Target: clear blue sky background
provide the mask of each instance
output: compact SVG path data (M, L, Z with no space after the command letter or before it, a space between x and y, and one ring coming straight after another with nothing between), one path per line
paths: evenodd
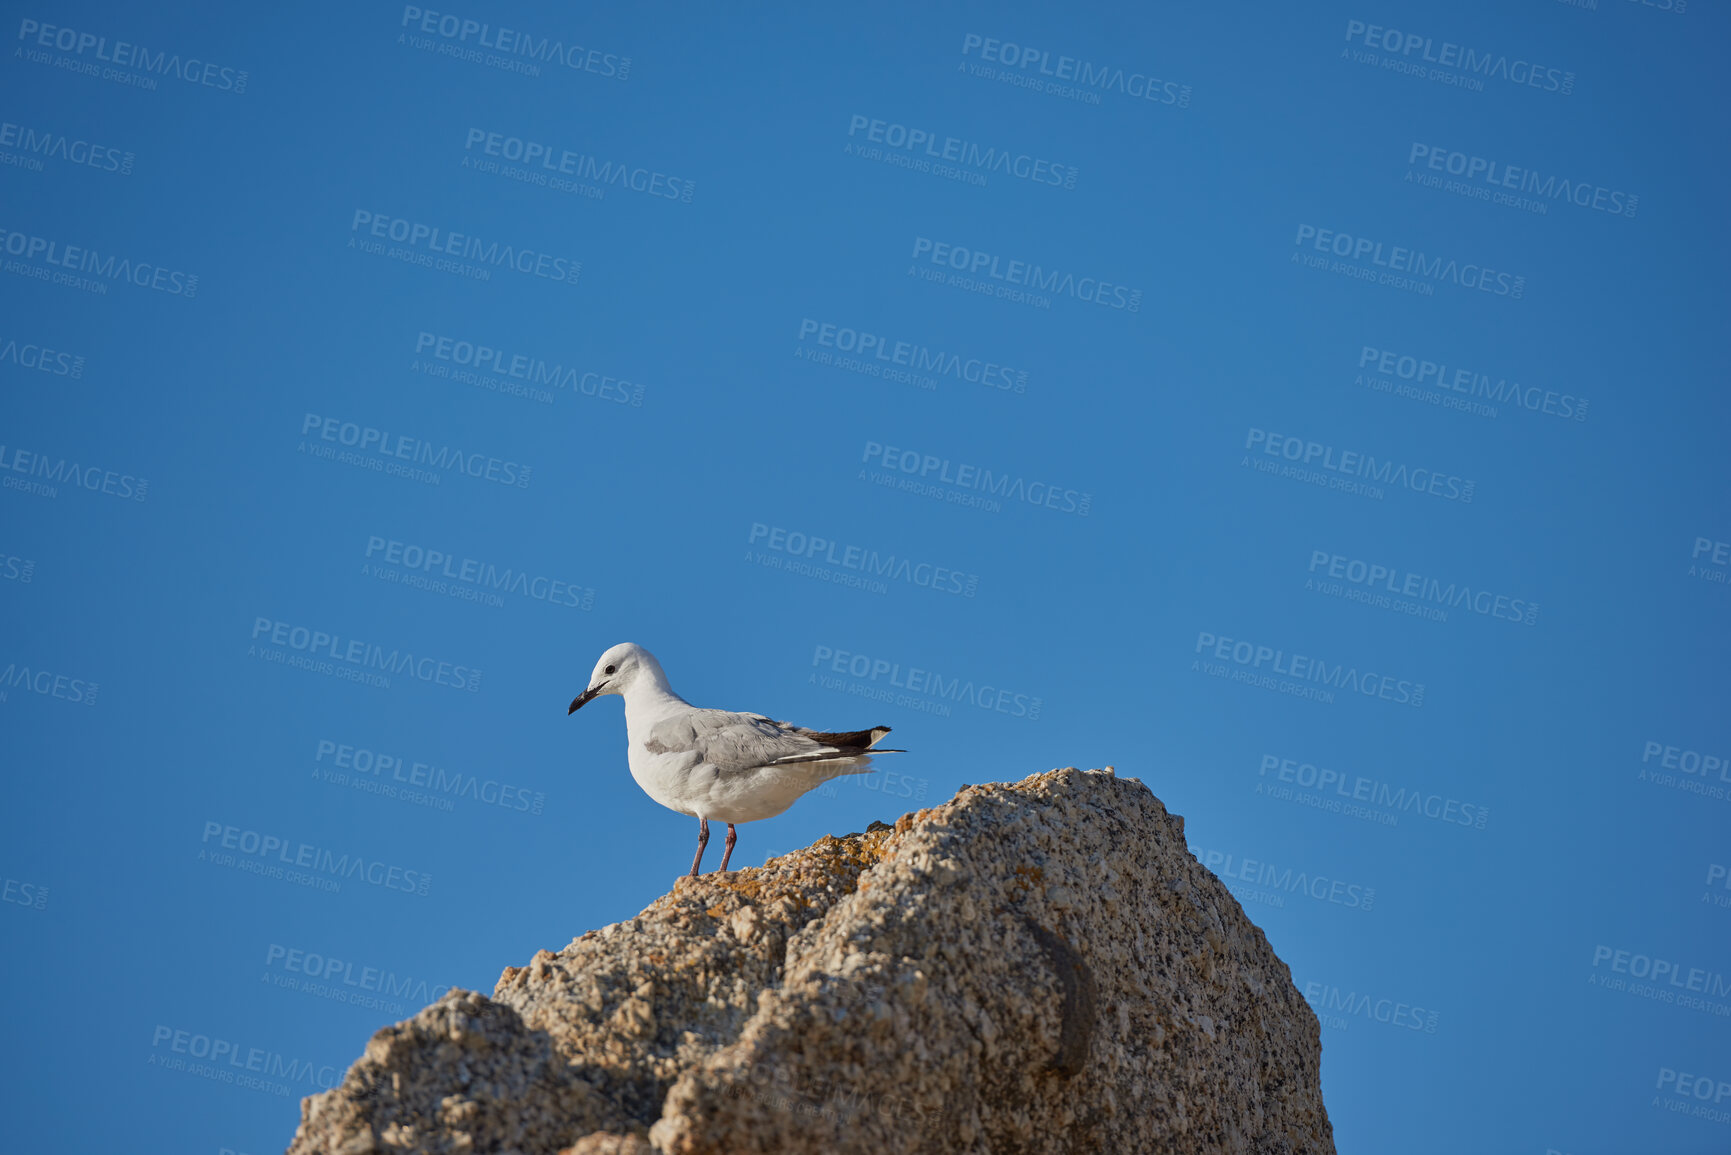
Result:
M13 10L0 82L4 272L0 277L0 622L6 805L0 808L3 1090L17 1149L265 1152L287 1144L302 1096L341 1074L371 1033L452 984L489 992L501 968L642 909L685 868L696 831L630 781L617 703L564 713L603 648L626 639L649 646L687 699L834 728L890 724L908 755L740 831L739 864L947 799L960 784L1107 763L1148 783L1232 883L1323 1018L1323 1086L1342 1152L1721 1152L1731 1128L1691 1114L1690 1076L1731 1082L1731 891L1723 886L1731 776L1663 770L1664 749L1731 755L1726 699L1726 477L1723 13L1610 0L1587 6L1215 5L1206 13L981 6L582 13L523 4L454 13L594 49L590 72L546 63L532 76L418 48L454 44L388 6L302 5L289 12L44 3ZM1453 607L1440 622L1305 587L1317 551L1538 605L1533 625ZM358 211L582 262L575 285L494 267L484 281L363 251ZM1359 377L1367 346L1590 402L1580 421L1503 402L1483 416L1376 389ZM1073 188L988 172L983 184L848 153L856 115L1073 168ZM532 468L524 487L444 471L436 485L314 455L309 414ZM689 182L689 202L610 185L599 198L465 166L478 130ZM1256 430L1473 482L1471 503L1387 484L1378 498L1267 473ZM1026 374L1021 393L942 376L933 389L836 367L808 320L947 351ZM1139 290L1136 312L1053 294L1043 308L944 283L918 238ZM1543 213L1421 183L1415 144L1639 198L1633 217L1533 194ZM1306 226L1525 278L1519 299L1422 276L1427 292L1353 278L1296 240ZM1170 105L1109 89L1083 101L974 74L974 35L1158 81ZM1323 702L1236 680L1202 634L1385 676L1418 706L1342 691ZM291 666L275 622L481 672L473 691L396 672L380 687ZM887 446L1009 476L1081 514L1009 498L987 509L877 484ZM780 530L970 575L971 597L891 577L871 590L792 571ZM1357 817L1278 793L1282 758L1486 814L1483 828L1380 807ZM548 403L451 379L416 346L424 332L577 370ZM560 583L562 605L508 590L490 604L417 587L375 538ZM1353 23L1399 30L1409 64L1452 43L1557 80L1557 92L1492 76L1478 90L1385 68ZM334 779L325 742L508 787L391 798ZM246 830L378 865L332 891L242 869ZM48 25L217 66L200 84L38 43ZM287 1094L199 1076L197 1035L300 1071ZM1630 991L1639 956L1703 972L1700 1007ZM944 678L915 699L830 666L841 651ZM103 276L109 256L198 277L192 298ZM94 289L47 282L49 244L95 251ZM104 472L149 481L143 501L100 491ZM344 1003L379 970L407 994ZM325 990L302 990L309 955L338 960Z

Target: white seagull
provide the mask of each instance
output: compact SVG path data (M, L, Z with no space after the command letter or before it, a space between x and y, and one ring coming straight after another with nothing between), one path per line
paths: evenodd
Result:
M665 807L700 819L698 843L689 875L696 878L709 835L708 819L725 822L728 828L720 870L725 872L737 838L735 824L779 815L805 793L836 776L870 771L871 754L906 752L873 748L891 729L884 726L853 732L819 732L756 714L694 707L673 692L660 664L649 651L631 642L613 646L599 658L586 689L571 702L567 716L600 695L622 695L628 734L628 765L634 780L653 799Z

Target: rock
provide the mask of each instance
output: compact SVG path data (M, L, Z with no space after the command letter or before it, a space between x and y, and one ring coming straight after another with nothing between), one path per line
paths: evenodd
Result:
M598 1132L588 1136L563 1151L559 1155L656 1155L655 1149L646 1139L636 1135L620 1135L603 1132Z
M1010 783L966 787L950 803L777 858L762 867L683 880L636 918L592 932L503 973L491 998L455 990L408 1021L380 1031L337 1089L306 1099L290 1155L355 1151L549 1155L790 1155L794 1153L1142 1151L1281 1155L1335 1150L1319 1087L1320 1029L1283 964L1220 881L1186 851L1182 824L1138 780L1067 768Z

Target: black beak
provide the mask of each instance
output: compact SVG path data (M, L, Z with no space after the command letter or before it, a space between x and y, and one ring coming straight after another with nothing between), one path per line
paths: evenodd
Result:
M607 683L603 682L600 686L587 689L573 699L568 710L568 716L596 697Z

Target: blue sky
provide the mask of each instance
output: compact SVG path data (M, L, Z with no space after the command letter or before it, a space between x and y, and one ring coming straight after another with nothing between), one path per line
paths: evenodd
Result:
M1448 10L1408 3L1076 13L1032 6L582 14L558 8L139 12L115 4L37 5L14 16L0 87L5 308L0 336L0 605L9 802L0 815L7 981L8 1102L62 1105L94 1076L112 1104L82 1130L92 1151L156 1133L185 1149L260 1152L288 1142L301 1096L346 1068L371 1032L453 984L489 992L501 968L646 906L685 868L695 831L629 780L617 705L564 714L603 648L628 639L654 650L685 698L835 728L890 724L907 756L740 831L739 864L947 799L960 784L1107 763L1153 788L1230 883L1323 1017L1324 1089L1342 1152L1721 1150L1725 1123L1690 1113L1702 1078L1729 1083L1724 634L1731 607L1731 510L1724 483L1724 282L1722 13L1607 0ZM192 1039L276 1057L305 1077L285 1093L199 1077ZM56 1111L16 1111L22 1145L63 1144ZM303 863L365 861L335 892Z

